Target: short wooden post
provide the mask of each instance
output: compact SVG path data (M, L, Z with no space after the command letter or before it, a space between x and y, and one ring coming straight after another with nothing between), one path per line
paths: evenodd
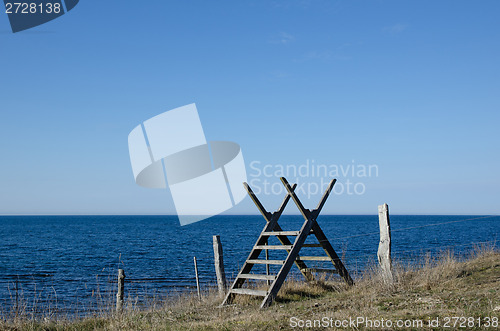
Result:
M117 312L121 312L123 308L124 290L124 286L125 274L123 269L118 269L118 289L116 297L116 310Z
M224 296L226 289L226 279L223 260L223 252L221 243L219 235L213 235L213 239L214 261L216 274L217 278L218 290L220 296Z
M379 219L380 235L380 239L378 251L378 259L381 269L381 273L384 280L387 284L392 284L394 280L392 271L391 248L391 236L389 216L389 209L387 204L383 204L378 206Z
M201 298L201 296L199 280L198 272L197 261L196 257L194 257L195 276L196 276L197 293L199 298Z

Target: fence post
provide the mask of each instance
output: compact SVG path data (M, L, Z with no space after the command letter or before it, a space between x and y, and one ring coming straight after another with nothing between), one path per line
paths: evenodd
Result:
M223 261L223 252L221 243L219 235L213 235L213 239L214 261L216 274L217 278L218 290L220 296L224 296L226 288L226 279Z
M380 240L377 254L379 263L381 268L382 277L386 283L391 284L393 283L392 263L391 256L391 236L389 216L389 209L387 204L383 204L378 206L379 221L380 233Z
M201 298L200 288L198 272L197 261L196 257L194 257L194 264L196 280L197 290L198 297Z
M116 310L117 312L121 312L123 308L124 290L124 284L125 274L123 269L118 269L118 289L116 297Z

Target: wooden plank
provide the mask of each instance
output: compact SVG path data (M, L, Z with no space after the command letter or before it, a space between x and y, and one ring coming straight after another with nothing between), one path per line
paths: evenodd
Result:
M293 246L291 245L258 245L253 247L255 248L253 249L264 250L291 250Z
M312 215L315 221L322 209L326 201L336 182L336 179L332 179L329 184L328 188L327 189L324 193L317 207L312 211Z
M244 288L237 288L235 289L231 289L231 292L237 294L251 295L258 296L266 296L268 292L263 290L256 290Z
M303 270L306 272L310 272L325 273L329 273L338 274L338 271L334 269L330 269L316 268L307 268Z
M273 213L273 216L279 219L290 199L290 195L288 193L282 203L278 209L278 210ZM297 186L297 184L293 184L291 188L292 193L293 192ZM271 231L273 230L272 228Z
M263 216L266 220L268 223L270 220L272 215L266 210L254 193L250 187L245 181L243 184L248 194L251 198Z
M261 235L268 236L295 236L299 235L299 231L273 231L269 232L266 232Z
M275 280L277 276L273 275L269 275L255 274L240 274L236 277L248 279L267 280Z
M297 260L304 261L331 261L331 258L327 256L299 256L298 255Z
M253 264L267 264L280 265L284 264L285 261L283 260L267 260L253 259L249 259L251 260L247 260L246 263Z
M379 222L380 232L380 240L377 255L381 270L382 277L386 283L391 284L394 282L392 269L391 250L391 236L388 204L378 205Z

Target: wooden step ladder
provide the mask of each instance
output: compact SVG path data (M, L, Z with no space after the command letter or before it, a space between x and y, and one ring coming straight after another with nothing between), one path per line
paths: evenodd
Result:
M273 301L292 267L295 264L307 281L314 280L313 272L326 272L337 273L350 285L354 284L351 277L326 237L316 220L328 197L336 181L333 178L315 210L305 209L295 193L296 183L292 187L285 178L281 176L281 180L287 191L287 194L278 210L273 213L267 212L247 183L244 183L245 188L266 221L265 225L249 255L232 285L222 304L223 305L231 304L237 294L260 296L264 297L260 307L264 308L269 306ZM279 219L291 197L305 219L300 231L284 231L278 223ZM326 256L300 256L299 253L302 247L322 247ZM242 287L247 280L266 280L268 290L258 290ZM330 261L336 269L308 268L304 261ZM287 254L286 260L271 260L267 259L268 250L285 250ZM259 264L266 265L266 275L251 273L253 266ZM279 272L275 275L269 275L269 265L281 265ZM314 235L319 243L313 244L304 244L309 235ZM282 245L268 245L268 239L274 235ZM266 252L266 259L258 259L262 250ZM292 243L288 236L295 237Z

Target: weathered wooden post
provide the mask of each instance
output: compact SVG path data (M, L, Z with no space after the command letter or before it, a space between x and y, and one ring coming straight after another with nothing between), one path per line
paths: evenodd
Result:
M226 289L226 279L223 260L223 252L221 243L219 235L213 235L213 239L214 261L216 274L217 278L218 290L220 296L224 296Z
M196 277L197 293L199 298L201 298L201 295L199 281L198 271L197 264L197 260L195 256L194 258L195 275Z
M388 204L378 205L379 220L380 234L380 239L378 251L378 259L381 269L381 273L383 278L386 283L391 284L393 283L392 263L391 256L391 236Z
M117 312L121 312L123 308L124 290L124 286L125 274L123 269L118 269L118 289L116 297L116 310Z

